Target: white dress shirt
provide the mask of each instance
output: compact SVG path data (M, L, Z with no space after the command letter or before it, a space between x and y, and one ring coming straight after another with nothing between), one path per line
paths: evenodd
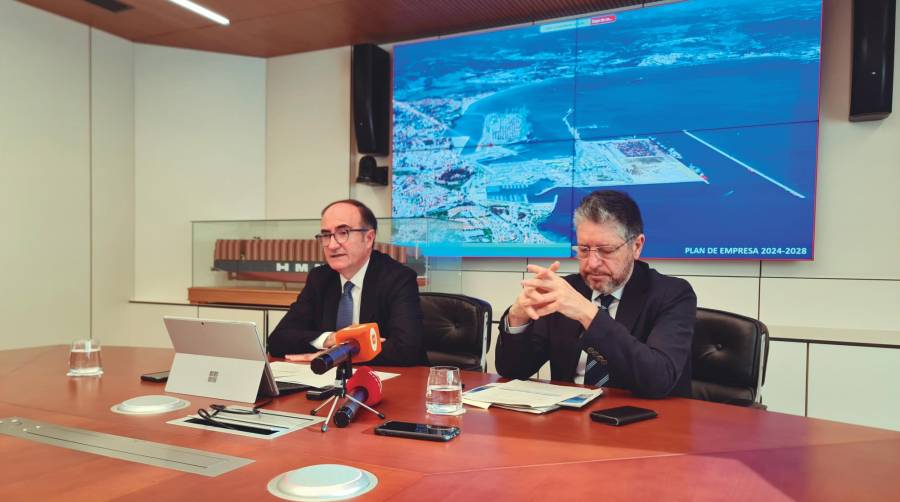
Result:
M350 279L346 279L340 275L341 287L341 292L348 281L353 283L354 287L351 291L351 295L353 302L353 316L352 324L358 324L359 322L363 283L369 262L368 258L358 272ZM326 339L334 332L325 332L311 342L311 345L318 350L323 350Z

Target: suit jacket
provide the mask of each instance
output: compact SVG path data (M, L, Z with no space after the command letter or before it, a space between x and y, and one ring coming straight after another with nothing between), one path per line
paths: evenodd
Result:
M636 260L631 277L626 284L614 319L602 311L597 314L586 331L579 322L556 313L545 316L531 323L525 332L517 334L507 333L506 312L500 322L500 336L496 350L496 365L499 375L510 378L528 379L550 360L552 380L574 381L578 361L583 349L592 348L602 356L598 362L607 364L610 378L608 386L627 388L644 397L663 397L669 395L691 397L691 349L696 310L696 296L687 281L658 273L643 262ZM581 294L590 300L592 291L577 273L564 278Z
M423 318L415 272L384 254L373 249L363 283L359 323L377 322L381 336L386 339L382 346L382 352L368 364L406 366L427 364L423 341ZM308 275L306 285L288 312L268 338L268 350L273 356L282 357L286 354L312 352L316 350L310 343L324 332L335 330L337 309L341 294L340 275L325 264L313 269Z

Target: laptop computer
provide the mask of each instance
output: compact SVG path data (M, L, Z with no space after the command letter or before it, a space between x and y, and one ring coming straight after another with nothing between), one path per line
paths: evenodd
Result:
M256 324L252 322L176 317L165 316L164 322L176 353L166 386L166 392L195 395L248 403L255 403L259 397L273 397L312 388L309 386L295 383L275 382L266 354L258 337Z

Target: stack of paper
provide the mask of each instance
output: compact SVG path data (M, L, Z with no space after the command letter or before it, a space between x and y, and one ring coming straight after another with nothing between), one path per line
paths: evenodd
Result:
M481 408L487 408L493 405L498 407L531 413L540 414L563 407L579 408L601 395L603 391L599 388L587 388L563 386L531 381L514 380L504 383L494 383L472 389L463 394L463 403L469 405Z
M284 382L308 385L316 388L320 388L334 384L336 376L336 367L321 375L318 375L314 373L308 364L293 363L277 361L270 364L273 374L274 379L279 382ZM399 376L399 374L376 371L375 374L383 381Z

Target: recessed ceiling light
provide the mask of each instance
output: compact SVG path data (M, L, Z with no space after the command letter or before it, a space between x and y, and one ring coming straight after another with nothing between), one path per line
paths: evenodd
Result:
M169 0L169 1L209 19L221 25L230 25L230 20L217 13L195 3L189 0Z

